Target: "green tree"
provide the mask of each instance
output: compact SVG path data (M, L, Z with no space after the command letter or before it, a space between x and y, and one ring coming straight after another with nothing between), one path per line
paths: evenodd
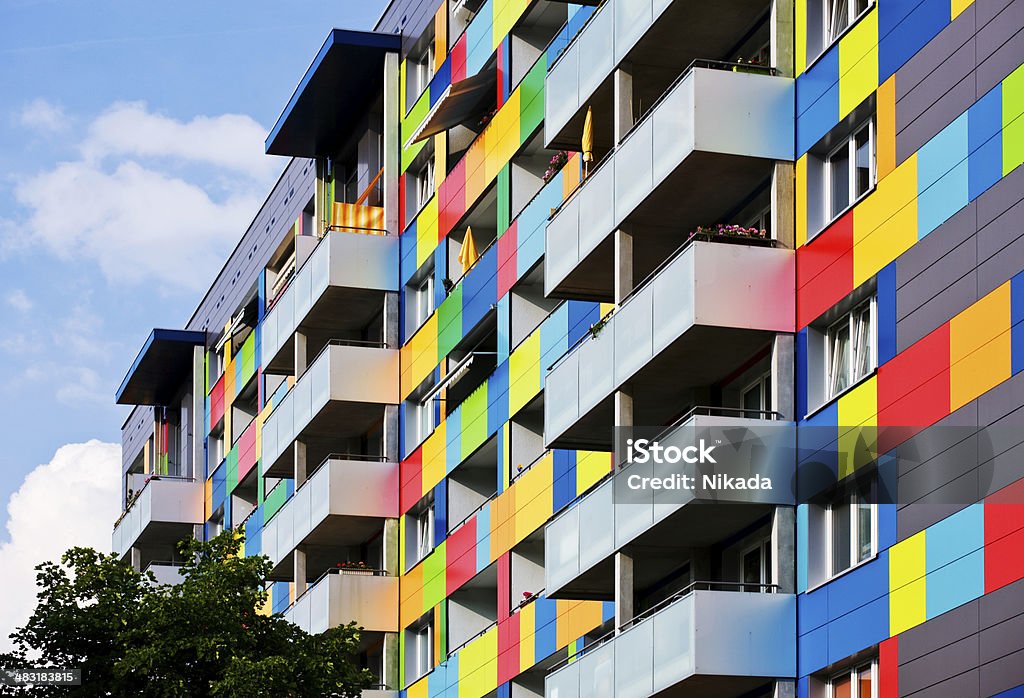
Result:
M266 556L244 557L237 554L243 538L228 530L209 542L185 541L179 547L186 561L180 585L157 585L151 574L142 575L115 557L84 548L73 548L63 555L60 563L47 562L37 567L38 604L27 624L11 635L15 650L0 656L0 668L11 670L31 666L81 667L83 681L80 687L5 688L8 695L59 696L356 696L373 682L372 673L357 666L359 632L353 623L312 637L279 616L259 614L267 599L265 584L271 566Z

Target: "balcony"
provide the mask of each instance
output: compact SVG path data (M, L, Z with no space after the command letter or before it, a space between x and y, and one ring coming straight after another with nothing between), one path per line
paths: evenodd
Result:
M398 351L377 344L331 343L325 347L263 424L261 469L263 477L293 477L293 449L297 439L306 446L307 463L320 463L331 453L343 450L346 440L361 437L383 420L385 406L398 404L399 366Z
M768 344L775 332L794 332L795 258L792 250L694 239L636 289L602 327L585 338L549 370L545 384L545 437L549 448L610 448L613 434L613 392L628 381L635 395L642 395L646 402L638 405L634 423L648 425L665 424L679 413L674 409L684 391L721 381Z
M291 579L293 551L301 545L305 549L307 570L313 575L335 564L340 557L332 554L339 549L364 543L375 535L383 526L383 518L398 518L398 465L373 459L356 459L341 457L330 457L307 479L264 527L262 536L263 552L273 563L271 578Z
M398 632L398 616L399 586L398 578L368 570L362 571L332 570L315 583L284 612L285 619L297 625L309 634L316 634L354 621L367 632Z
M700 67L706 63L692 67L663 95L647 115L587 178L577 193L564 204L546 226L545 289L546 296L613 300L613 230L627 230L633 237L633 272L636 279L650 272L698 226L726 220L746 199L767 188L775 160L793 160L794 81L776 76Z
M204 522L204 483L190 479L154 476L146 483L129 504L121 518L115 523L112 539L112 550L123 559L127 559L132 548L141 548L143 555L141 569L154 559L170 559L173 555L178 542L193 535L194 527Z
M599 698L615 696L686 696L690 698L729 698L741 696L779 678L794 678L796 674L795 643L778 639L793 637L796 631L796 597L790 594L754 593L715 590L723 585L699 583L630 622L620 633L588 646L573 661L548 674L545 683L545 698Z
M122 471L128 473L137 462L142 462L144 458L144 451L153 433L155 415L154 408L150 406L136 406L122 426Z
M156 583L166 585L176 585L182 582L184 578L181 572L182 567L182 563L153 561L144 571L152 572L156 579Z
M545 146L577 150L587 105L593 106L595 115L611 114L613 95L612 75L615 68L626 63L632 65L634 90L642 97L654 90L660 95L659 81L666 72L673 76L695 59L709 57L731 60L744 57L741 52L768 43L770 36L768 13L771 5L763 0L722 0L712 3L698 3L681 0L606 0L550 67L546 82L546 93L560 98L546 100L545 124ZM777 40L783 46L787 37L779 36Z
M712 546L757 524L777 505L794 504L792 485L795 469L795 429L790 422L774 420L774 414L764 413L758 418L696 414L688 416L656 438L664 446L719 442L717 455L723 471L735 476L763 475L772 479L773 489L722 490L718 491L635 490L628 487L629 476L663 477L679 471L681 466L634 463L617 471L545 526L545 589L551 598L596 599L606 598L613 587L613 556L616 551L634 549L659 550L658 560L685 559L688 550ZM637 568L635 583L638 589L653 582L665 571L653 564L642 572ZM715 411L712 407L697 411Z
M320 242L267 314L262 325L261 361L265 371L271 373L291 373L294 365L294 349L293 334L298 330L313 334L363 329L382 311L385 293L398 291L398 238L390 236L338 230L328 233Z

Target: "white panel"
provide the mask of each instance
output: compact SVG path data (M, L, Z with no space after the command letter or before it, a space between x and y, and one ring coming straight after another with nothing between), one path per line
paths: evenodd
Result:
M614 0L616 13L615 20L615 32L614 45L616 61L621 61L637 41L650 26L652 21L652 0Z
M606 482L583 498L578 505L582 519L590 523L580 529L579 535L580 539L579 569L585 571L614 552L614 480L608 478Z
M614 227L614 213L613 209L615 168L612 162L608 162L588 177L585 185L577 195L579 206L579 249L578 258L583 259L608 237Z
M398 505L397 494L399 490L398 467L397 463L388 463L353 461L332 461L319 472L329 474L330 480L330 495L330 513L354 516L393 518L398 516Z
M627 301L614 316L611 322L615 323L615 384L620 385L652 358L653 306L653 289L648 287L642 290Z
M692 73L687 75L655 109L650 118L653 123L653 182L660 182L693 151L694 139L693 78Z
M651 120L647 119L638 126L618 148L615 153L614 165L615 169L615 217L617 225L652 191L653 131Z
M299 324L306 315L311 307L312 299L311 283L312 279L312 271L307 263L293 280L294 294L295 303L294 308L294 316L296 324Z
M795 81L789 78L719 70L696 68L694 72L696 116L696 148L705 151L754 156L778 160L794 160L794 155Z
M678 337L694 323L694 299L693 290L694 258L692 246L685 250L660 273L652 282L653 299L653 351L659 352Z
M579 355L574 352L564 357L547 375L545 382L545 437L549 443L562 433L579 415L578 382L578 373Z
M653 625L649 619L634 626L617 637L614 642L615 650L615 698L646 698L653 693L653 659L652 655Z
M581 698L579 684L579 662L574 662L547 676L545 680L545 698Z
M590 698L615 698L615 680L614 643L607 643L602 646L585 654L578 662L580 666L580 696Z
M693 594L671 604L653 617L653 625L654 691L667 688L692 675L694 671L694 629Z
M330 373L331 399L382 404L396 404L400 401L398 395L399 375L399 350L335 345L330 347Z
M572 507L548 524L545 531L545 585L548 593L552 593L563 585L577 576L579 572L579 507Z
M694 244L696 279L696 306L695 321L699 324L789 332L795 331L795 310L793 289L795 285L795 253L791 250L705 242L698 242Z
M547 223L545 231L545 291L550 292L558 283L564 279L575 266L579 258L579 212L580 198L577 196L565 203L556 216Z
M574 42L563 52L546 77L545 94L552 95L561 95L563 99L545 99L545 140L548 144L574 114L578 103L578 43Z
M613 53L610 49L614 40L614 3L606 2L591 18L577 39L576 43L579 55L583 57L579 64L579 84L577 102L578 108L585 108L591 96L614 67Z
M292 437L293 440L310 421L312 414L311 394L313 382L310 375L305 375L299 379L293 387L290 396L293 410L294 430Z
M579 358L579 413L583 415L609 394L614 386L613 382L615 355L615 326L612 321L595 337L583 341L575 351Z
M399 286L398 277L398 238L394 236L371 235L341 231L336 231L329 234L330 244L330 279L332 285L354 288L372 289L386 291L397 291Z

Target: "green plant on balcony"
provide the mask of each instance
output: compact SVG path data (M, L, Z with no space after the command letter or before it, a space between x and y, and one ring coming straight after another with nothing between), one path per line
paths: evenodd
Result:
M731 224L720 224L713 226L699 226L690 233L688 240L723 241L727 242L734 241L768 241L767 230L753 227L747 227Z

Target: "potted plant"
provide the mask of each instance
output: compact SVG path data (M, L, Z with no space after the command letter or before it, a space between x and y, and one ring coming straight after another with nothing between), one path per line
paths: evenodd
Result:
M547 168L543 176L543 180L545 184L551 181L561 170L567 163L569 159L569 153L563 150L555 153L550 160Z

